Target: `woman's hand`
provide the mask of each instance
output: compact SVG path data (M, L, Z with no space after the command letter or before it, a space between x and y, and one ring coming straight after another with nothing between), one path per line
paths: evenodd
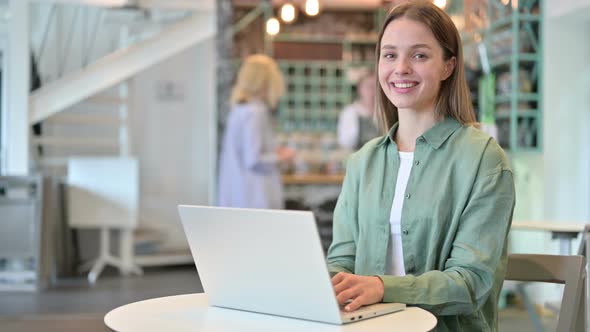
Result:
M341 272L332 277L332 282L336 295L337 300L340 305L344 305L349 302L344 309L347 311L353 311L364 305L374 304L382 301L384 293L384 288L382 280L378 277L372 276L361 276L343 272Z
M284 163L288 163L292 162L294 158L296 153L294 149L286 147L278 147L276 151L277 153L279 162Z

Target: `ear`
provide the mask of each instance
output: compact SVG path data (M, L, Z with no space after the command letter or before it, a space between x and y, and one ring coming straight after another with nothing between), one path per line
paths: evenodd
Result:
M456 59L455 55L445 63L443 72L442 81L443 81L449 78L453 72L454 68L455 69L456 63Z

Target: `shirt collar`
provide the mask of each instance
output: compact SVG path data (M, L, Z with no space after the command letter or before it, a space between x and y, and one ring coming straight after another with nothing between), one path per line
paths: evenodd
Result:
M446 117L442 120L437 123L423 134L419 137L423 137L427 143L431 145L433 148L438 149L461 125L458 121L451 117ZM385 136L379 141L378 146L382 145L388 142L394 143L395 134L399 125L399 122L396 122Z

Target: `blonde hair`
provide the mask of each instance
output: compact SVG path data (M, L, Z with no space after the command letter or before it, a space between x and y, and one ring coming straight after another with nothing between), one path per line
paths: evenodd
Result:
M259 98L271 108L275 108L285 89L283 77L279 68L275 60L265 55L260 54L256 54L247 57L241 66L237 76L236 82L233 88L231 98L231 102L235 104L247 102L254 98Z
M465 77L463 61L463 54L460 36L458 31L451 19L445 12L430 1L411 1L398 5L391 9L386 18L380 32L376 48L376 67L378 71L381 48L381 42L386 27L394 20L404 17L424 24L429 28L443 50L443 60L449 60L455 56L456 62L452 74L445 80L441 82L440 89L436 104L436 111L439 115L452 117L464 125L473 125L477 123L471 100L468 86ZM377 110L380 127L386 133L398 120L398 109L387 97L381 88L377 77Z

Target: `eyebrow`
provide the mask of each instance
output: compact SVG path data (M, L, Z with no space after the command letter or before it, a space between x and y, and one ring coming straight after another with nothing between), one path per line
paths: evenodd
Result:
M416 44L409 47L412 49L424 48L431 49L431 47L427 44ZM387 45L383 45L381 49L397 49L397 47L392 45L386 44Z

